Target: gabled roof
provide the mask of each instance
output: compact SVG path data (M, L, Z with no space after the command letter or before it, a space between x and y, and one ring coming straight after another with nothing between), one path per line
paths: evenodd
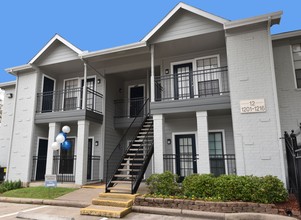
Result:
M79 55L80 54L83 52L78 48L66 40L62 37L60 35L56 34L34 57L30 60L28 64L32 64L47 50L55 41L59 41L66 46Z
M167 14L161 22L154 27L141 41L148 41L164 24L172 17L181 9L183 9L201 16L218 23L223 24L227 22L229 22L229 20L222 18L204 11L186 4L181 2L176 6L176 7Z

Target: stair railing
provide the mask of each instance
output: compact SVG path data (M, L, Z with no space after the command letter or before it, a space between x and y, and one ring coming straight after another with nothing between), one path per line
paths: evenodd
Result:
M124 158L124 154L129 148L132 145L133 141L131 142L129 146L125 147L122 147L128 144L123 143L127 140L125 140L130 130L133 126L137 119L141 117L141 116L142 110L143 112L146 106L146 115L142 114L144 116L143 121L141 125L138 129L137 134L140 130L143 125L149 114L149 99L146 99L146 100L137 114L133 120L130 125L124 133L119 142L107 160L106 167L106 187L105 191L108 192L108 188L115 174Z
M154 134L150 134L151 130L153 133L153 125L152 123L150 127L149 127L145 136L134 156L132 158L132 163L136 161L134 160L141 159L138 154L142 151L143 153L143 163L138 173L134 175L134 166L132 166L131 173L132 174L131 181L131 192L132 194L136 193L138 189L144 174L146 170L154 150L153 147L154 142L153 135Z

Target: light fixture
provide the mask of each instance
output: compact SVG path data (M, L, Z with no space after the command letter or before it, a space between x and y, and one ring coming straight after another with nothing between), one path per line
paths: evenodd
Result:
M95 146L98 146L99 144L99 142L97 141L95 141Z
M169 69L165 69L165 74L169 74Z
M100 84L101 83L101 79L97 79L97 83Z
M13 96L13 94L12 93L8 93L6 94L7 98L12 98Z
M170 145L171 143L171 139L167 139L167 144Z

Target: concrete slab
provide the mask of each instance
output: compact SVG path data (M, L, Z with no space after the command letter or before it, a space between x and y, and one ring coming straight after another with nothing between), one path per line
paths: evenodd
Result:
M62 196L54 200L74 201L78 201L88 203L90 203L90 205L93 198L97 198L99 194L100 193L104 192L104 189L85 188L84 188L82 188L77 190Z

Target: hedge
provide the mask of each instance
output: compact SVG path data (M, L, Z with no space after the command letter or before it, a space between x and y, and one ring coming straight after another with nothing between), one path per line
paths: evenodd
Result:
M247 202L270 203L277 203L286 201L288 197L288 194L282 182L277 177L273 176L258 177L254 176L223 175L216 177L210 174L194 174L186 177L182 183L181 189L176 182L177 176L168 172L161 174L154 174L146 180L151 194L170 196L176 195L180 197L196 199L222 201L242 201Z

